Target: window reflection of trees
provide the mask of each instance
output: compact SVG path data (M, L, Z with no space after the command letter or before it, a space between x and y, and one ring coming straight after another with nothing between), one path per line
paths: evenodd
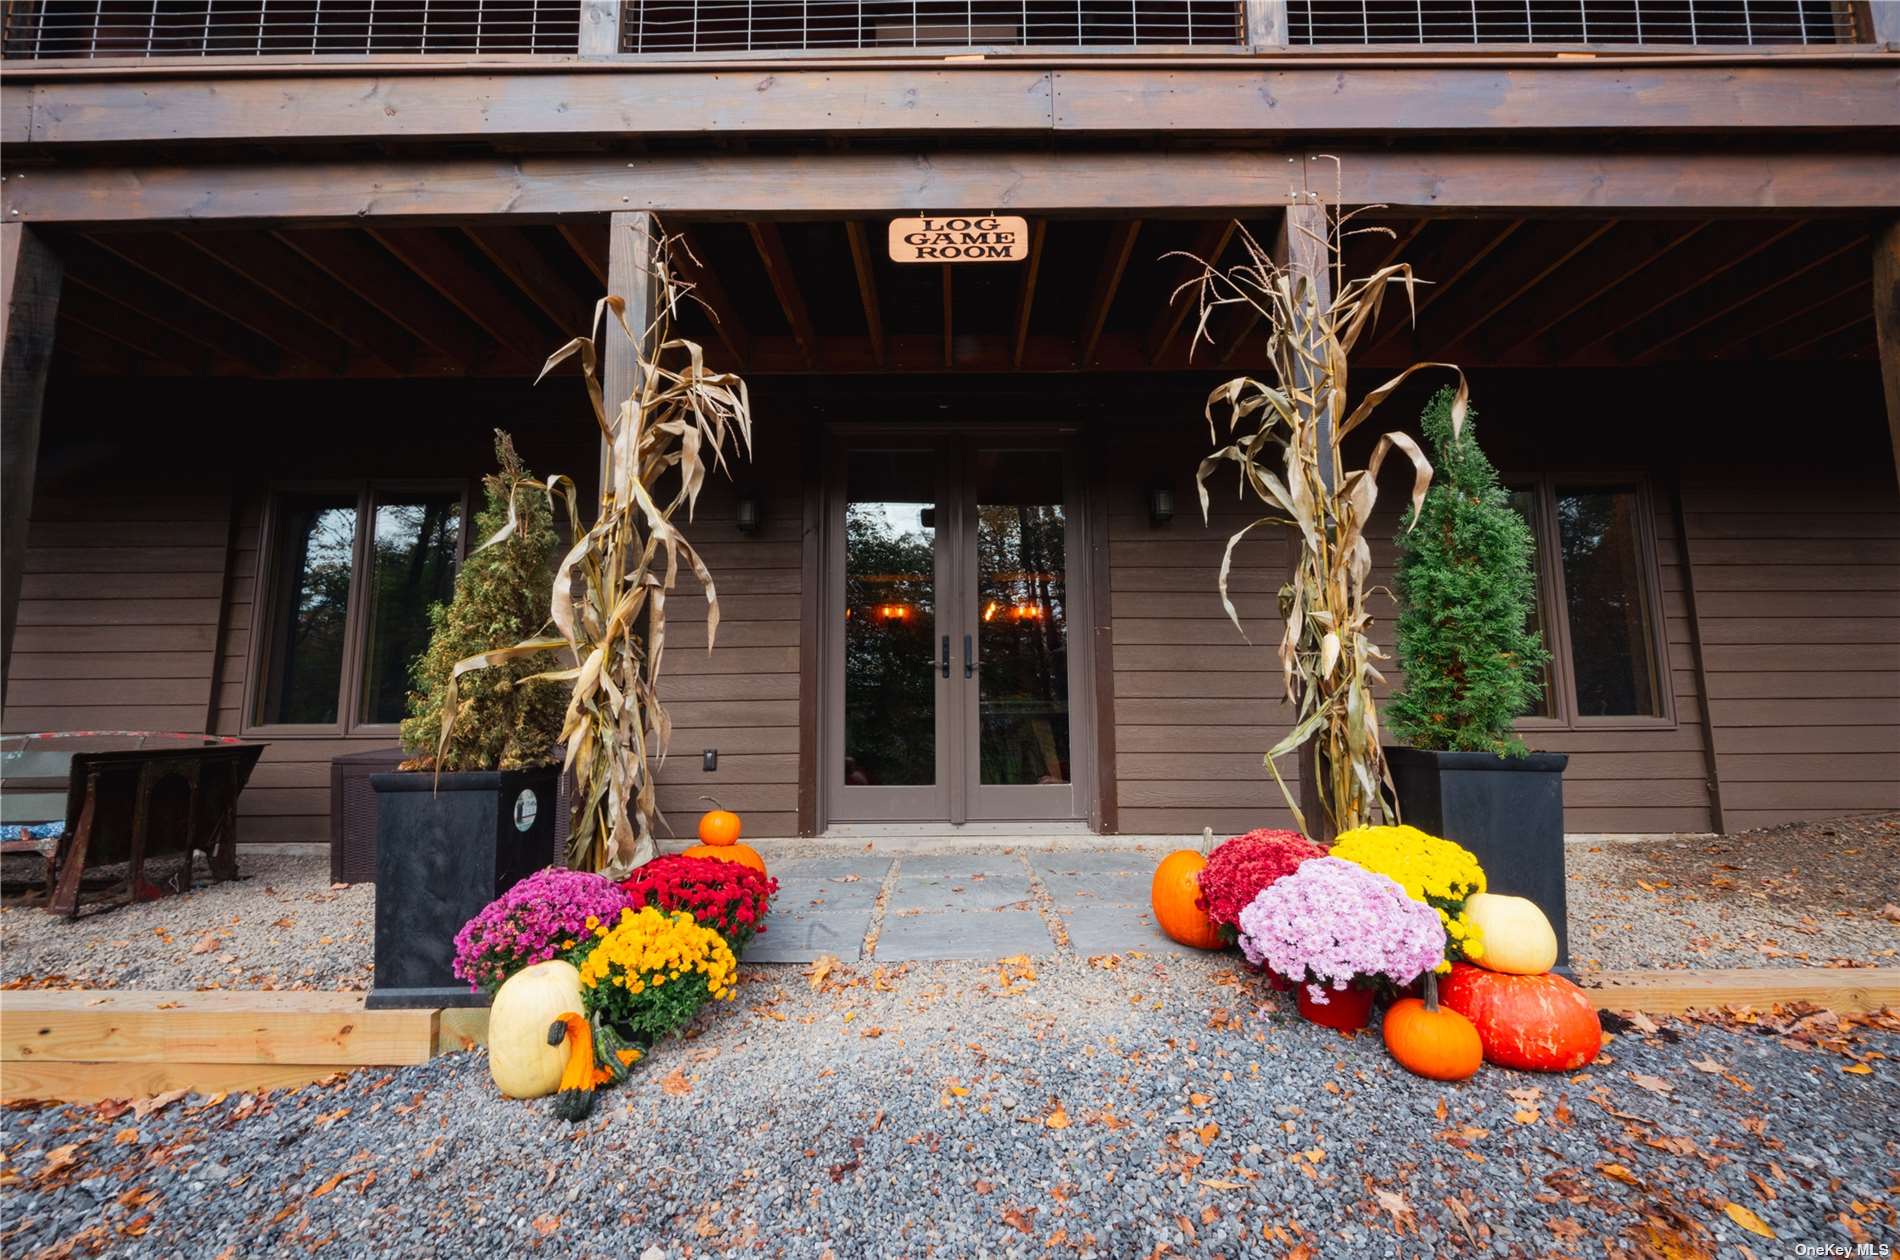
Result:
M378 504L374 517L371 564L373 590L366 646L362 721L373 723L397 723L404 718L413 664L426 650L431 629L430 605L447 602L452 597L460 519L460 497L444 495L415 502Z
M978 507L978 612L981 643L981 782L991 784L1067 783L1070 778L1066 636L1065 540L1062 508L1052 505L1003 505Z
M935 781L935 674L931 649L936 635L934 529L923 524L924 504L873 502L846 505L845 750L845 782L864 785L928 785Z
M1625 490L1560 490L1555 498L1579 716L1650 715L1658 711L1639 563L1641 553L1634 512L1635 496Z

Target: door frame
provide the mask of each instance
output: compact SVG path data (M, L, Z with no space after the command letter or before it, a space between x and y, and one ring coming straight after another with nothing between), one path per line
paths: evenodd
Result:
M1081 425L1028 421L967 423L835 422L824 426L815 546L817 556L816 649L814 662L816 832L821 835L834 823L837 789L830 780L842 754L842 680L835 665L843 631L832 611L842 595L842 472L848 448L879 440L918 443L1003 441L1052 442L1065 450L1065 589L1070 611L1067 627L1071 773L1074 807L1069 819L1021 819L1019 824L950 816L940 820L892 820L890 825L914 830L918 821L938 823L949 829L1019 825L1024 832L1071 830L1079 823L1094 831L1099 828L1099 775L1095 649L1097 603L1093 539L1095 489L1085 474L1088 453ZM961 809L958 788L964 780L965 740L960 729L954 732L948 758L950 781L944 785L951 811ZM961 592L964 577L957 554L951 554L944 579L946 589ZM839 825L862 827L876 824L838 820ZM940 729L948 706L939 705ZM946 603L939 595L939 623Z

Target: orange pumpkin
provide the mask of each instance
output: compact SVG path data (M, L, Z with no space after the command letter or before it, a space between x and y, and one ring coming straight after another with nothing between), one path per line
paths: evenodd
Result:
M1435 978L1427 977L1425 999L1407 997L1394 1001L1385 1014L1383 1028L1384 1043L1395 1061L1412 1073L1434 1080L1461 1081L1475 1074L1483 1062L1483 1046L1477 1029L1465 1015L1438 1004Z
M716 799L708 796L699 798L713 803L714 808L704 813L699 821L697 834L702 843L717 847L730 846L736 843L741 833L741 821L738 815L723 808Z
M1534 976L1497 973L1459 962L1440 986L1443 1003L1467 1017L1477 1029L1486 1060L1499 1066L1535 1071L1573 1071L1593 1061L1601 1049L1601 1023L1591 999L1575 984L1555 974Z
M1156 868L1151 887L1151 900L1156 922L1170 938L1181 944L1204 950L1221 950L1226 943L1220 934L1219 929L1200 904L1199 874L1206 864L1205 854L1192 850L1178 850L1167 855Z
M723 845L703 844L690 847L683 852L683 856L735 862L752 867L762 875L767 874L765 863L757 851L750 846L740 843L730 843Z

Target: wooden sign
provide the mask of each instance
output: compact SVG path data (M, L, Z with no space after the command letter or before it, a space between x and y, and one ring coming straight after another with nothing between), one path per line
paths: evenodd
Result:
M889 257L898 263L1004 262L1022 261L1027 258L1029 237L1026 219L1018 216L974 215L948 215L893 219L889 226Z

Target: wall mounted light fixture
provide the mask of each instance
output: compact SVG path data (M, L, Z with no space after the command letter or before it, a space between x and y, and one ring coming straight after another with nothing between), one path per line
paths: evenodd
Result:
M1151 524L1158 527L1167 524L1174 515L1174 498L1171 488L1161 483L1151 487L1148 493L1148 508Z
M760 502L755 494L745 493L737 499L735 513L735 523L740 533L747 535L753 534L758 530L761 516Z

